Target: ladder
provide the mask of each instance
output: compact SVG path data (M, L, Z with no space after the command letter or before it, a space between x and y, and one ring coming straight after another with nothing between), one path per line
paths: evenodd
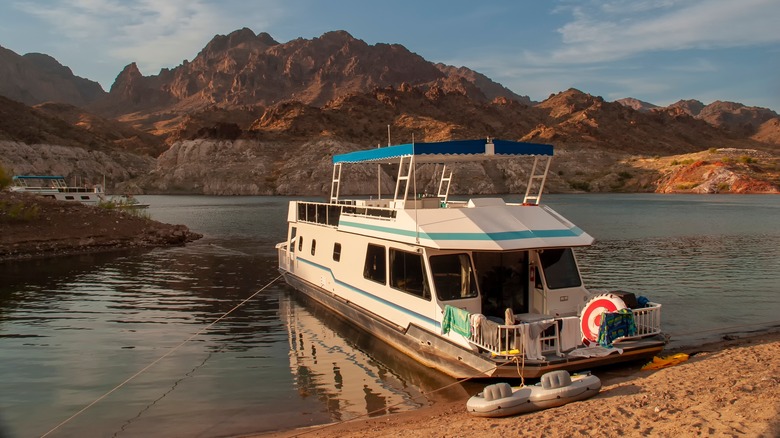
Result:
M330 203L338 203L339 190L341 174L342 167L342 163L339 162L334 164L331 190Z
M442 174L437 194L437 197L442 198L442 201L446 203L448 198L448 193L450 188L450 184L452 176L452 172L451 169L447 175L447 169L445 164L442 169ZM446 181L446 187L444 186ZM442 192L444 188L444 194Z
M552 158L552 156L535 156L533 166L531 170L527 187L523 202L524 205L539 205L543 191ZM546 161L542 165L541 161Z
M394 197L394 201L398 201L400 188L402 183L404 184L404 191L402 200L406 201L408 196L409 186L409 181L414 170L414 155L409 156L401 156L400 159ZM405 159L408 157L409 161L405 166Z

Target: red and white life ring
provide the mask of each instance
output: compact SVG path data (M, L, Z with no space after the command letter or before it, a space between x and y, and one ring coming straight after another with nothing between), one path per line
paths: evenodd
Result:
M625 302L618 296L611 294L600 294L590 299L584 307L580 316L581 333L586 344L597 340L602 314L606 312L615 312L619 310L627 308Z

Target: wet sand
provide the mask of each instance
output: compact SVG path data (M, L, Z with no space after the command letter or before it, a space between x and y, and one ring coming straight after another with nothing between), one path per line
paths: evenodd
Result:
M606 436L727 436L780 437L780 332L775 330L764 334L727 340L716 343L664 352L663 355L685 352L691 355L689 360L678 365L653 371L641 371L641 364L594 373L601 378L603 385L600 393L593 398L542 411L505 418L477 418L465 411L466 398L457 402L441 403L415 411L368 419L362 418L345 422L256 436L269 437L317 437L321 438L402 436L407 437L490 437L523 436L553 437Z

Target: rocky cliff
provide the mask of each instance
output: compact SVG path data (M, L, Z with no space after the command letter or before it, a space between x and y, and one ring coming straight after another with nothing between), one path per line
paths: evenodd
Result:
M21 56L10 50L0 47L0 95L30 105L51 101L66 103L79 106L85 106L103 97L106 93L97 82L82 78L74 75L70 68L64 66L50 56L38 53L31 53Z

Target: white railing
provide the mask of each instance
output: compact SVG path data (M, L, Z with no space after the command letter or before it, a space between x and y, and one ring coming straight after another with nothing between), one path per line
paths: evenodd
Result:
M631 309L634 316L635 324L637 328L637 332L635 337L640 337L656 335L661 333L661 304L650 302L648 302L647 307L635 309Z
M542 356L552 354L563 356L560 346L559 318L549 318L549 326L536 335L531 335L531 326L539 323L523 323L512 325L505 325L493 323L489 321L483 322L479 329L472 328L472 335L469 341L496 356L509 357L524 354L530 359L538 359Z
M505 357L518 356L525 353L527 358L534 359L532 354L564 356L561 347L561 334L559 328L563 319L569 319L573 318L579 320L578 316L560 318L549 318L554 322L531 339L530 323L524 323L512 325L504 325L495 323L488 320L482 322L478 329L472 327L472 334L469 341L473 344L497 356ZM631 309L637 330L634 336L618 338L613 342L617 342L657 335L661 333L661 304L649 302L645 308ZM582 346L581 340L577 340L576 347ZM525 341L525 337L529 337L529 341Z
M277 252L278 256L278 266L281 270L285 271L289 271L290 260L288 250L288 246L287 242L283 242L276 245Z

